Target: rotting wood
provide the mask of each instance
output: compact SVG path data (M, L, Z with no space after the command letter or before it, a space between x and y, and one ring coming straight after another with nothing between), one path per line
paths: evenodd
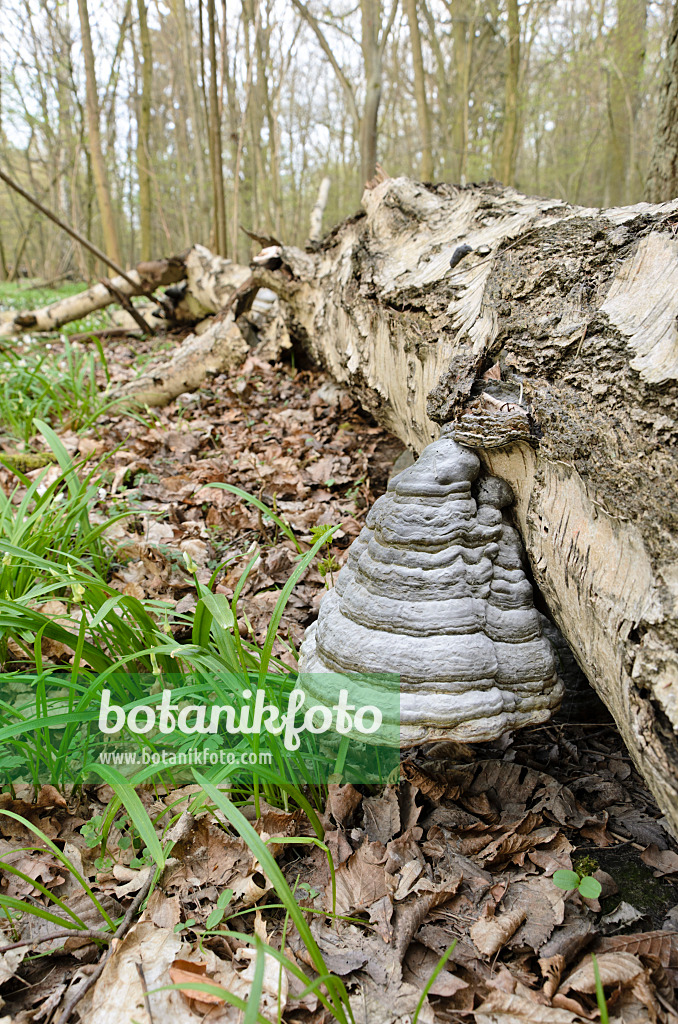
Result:
M232 311L218 314L203 333L189 335L182 343L171 358L162 360L139 377L127 383L112 393L112 398L128 397L133 404L152 406L163 406L184 392L196 390L206 378L237 367L245 358L250 349L234 319Z
M490 471L508 480L517 496L515 513L536 582L584 671L613 714L629 750L673 828L678 833L678 477L678 333L674 316L678 287L678 242L673 238L678 202L607 210L575 208L558 200L529 197L501 186L428 186L404 178L383 180L364 192L364 213L334 228L313 255L282 245L275 270L258 266L254 280L279 294L289 330L338 381L353 388L376 418L418 452L437 434L442 423L472 418L473 383L490 367L522 383L521 400L530 410L533 441L478 451ZM450 257L464 243L471 249L451 271Z

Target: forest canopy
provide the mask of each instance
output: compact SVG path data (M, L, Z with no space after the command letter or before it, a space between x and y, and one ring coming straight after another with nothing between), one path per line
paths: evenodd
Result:
M152 0L10 0L4 4L0 123L1 167L61 217L126 265L199 242L247 263L253 246L239 225L300 245L308 233L309 216L323 178L332 179L324 221L329 226L357 209L363 184L379 161L389 174L463 183L494 178L525 191L589 206L629 205L642 199L650 160L671 12L671 4L634 0L391 0ZM90 277L90 258L17 196L6 193L0 211L0 274L54 277L69 271Z

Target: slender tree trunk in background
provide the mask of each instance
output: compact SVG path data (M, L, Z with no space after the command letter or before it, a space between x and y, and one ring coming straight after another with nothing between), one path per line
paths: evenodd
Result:
M421 134L421 160L420 173L423 181L430 181L433 177L433 159L430 115L426 93L426 85L417 7L417 0L406 0L406 4L413 63L415 93L417 112Z
M467 174L469 128L468 120L471 58L473 50L475 20L470 9L470 0L464 0L460 3L447 1L447 6L453 26L454 78L453 94L457 102L453 122L453 146L456 159L453 165L453 178L465 185Z
M518 135L519 106L520 58L520 24L518 0L508 0L508 38L504 113L501 158L498 168L498 177L505 185L513 185L515 181Z
M678 196L678 0L676 0L669 34L664 74L661 89L651 161L647 180L645 199L650 202L663 202Z
M626 203L631 192L631 185L636 168L635 143L635 122L641 95L641 82L645 52L646 0L617 0L617 24L611 35L608 59L608 135L606 151L606 174L604 200L605 206L614 206Z
M449 78L445 60L439 40L437 26L428 5L427 0L421 0L421 6L428 28L428 42L433 52L435 59L436 76L438 99L440 106L440 128L442 132L443 146L441 177L445 180L452 176L452 143L451 128L453 120L451 107Z
M222 153L218 96L216 38L216 23L215 0L208 0L207 7L208 29L208 53L210 65L209 100L209 144L212 175L214 206L215 248L217 254L226 255L227 245Z
M189 165L195 167L199 217L198 224L193 224L194 237L205 231L206 225L211 219L206 216L210 205L208 173L205 163L204 128L204 115L199 100L196 82L196 64L191 40L185 0L173 0L171 8L178 27L182 64L184 71L186 92L188 99L188 113L190 118L193 149ZM204 68L201 54L201 65L203 73L201 77L204 87ZM207 98L205 94L204 99L204 109L208 109ZM200 25L202 29L202 8Z
M102 149L99 119L99 106L93 49L91 35L87 0L78 0L78 8L81 30L83 58L85 69L89 144L92 172L101 219L104 247L107 254L117 262L121 262L120 251L106 167Z
M247 55L247 64L243 103L240 120L236 133L236 149L234 169L233 198L233 216L232 227L234 256L237 260L240 210L240 177L244 146L245 130L248 122L252 88L254 62L256 54L256 41L260 26L260 9L259 0L254 0L254 5L243 4L245 50ZM253 150L259 141L252 139L250 185L253 197L252 212L254 216L258 216L256 205L256 167ZM254 42L250 38L250 28L254 37Z
M375 175L377 155L378 114L382 88L381 75L382 71L378 37L378 23L381 4L371 0L361 0L362 24L361 46L363 55L366 83L365 103L361 123L360 143L361 155L361 186Z
M151 224L150 124L151 116L152 72L152 53L145 0L138 0L139 27L141 44L142 68L142 85L137 133L137 151L136 155L139 198L140 250L140 260L150 260L152 255Z

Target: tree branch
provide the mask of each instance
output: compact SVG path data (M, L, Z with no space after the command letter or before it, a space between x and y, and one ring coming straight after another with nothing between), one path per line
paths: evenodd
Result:
M323 32L316 18L300 0L290 0L299 14L306 22L315 34L319 44L329 61L345 93L354 123L358 132L361 120L357 106L353 89L345 74L339 65Z

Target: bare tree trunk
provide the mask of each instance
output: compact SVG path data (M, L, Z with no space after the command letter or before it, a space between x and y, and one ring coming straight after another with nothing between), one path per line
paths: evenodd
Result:
M247 58L247 65L244 98L240 121L237 127L236 149L234 166L233 211L232 231L233 237L233 251L237 258L239 227L240 174L244 143L245 132L251 100L253 73L256 50L256 40L259 32L260 20L260 8L258 0L254 0L254 9L245 10L243 5L243 17L245 21L245 42ZM257 177L256 166L250 177L250 184L256 195L256 181ZM251 25L254 38L253 43L249 44L249 32ZM258 146L258 140L252 139L252 149Z
M365 101L361 123L360 145L361 151L361 183L365 183L373 177L376 169L377 155L378 117L382 86L382 65L378 35L378 15L382 4L372 0L361 0L362 24L361 44L365 71L366 85Z
M421 8L428 27L428 41L435 58L437 88L440 107L440 127L442 132L444 151L441 177L446 181L453 177L451 159L452 143L451 128L453 120L448 70L438 36L438 32L435 20L428 6L428 0L421 0Z
M195 167L199 217L198 225L193 224L194 240L206 229L205 217L206 209L209 205L208 188L208 176L206 171L204 150L205 142L204 126L205 122L204 114L208 107L204 90L204 69L201 46L198 62L194 58L194 51L191 40L185 0L172 0L171 8L178 27L181 50L182 65L184 70L186 92L188 99L188 112L190 116L192 141L194 149L190 165ZM200 79L203 89L203 107L200 102L196 80L198 63L201 69ZM202 29L202 8L199 9L201 31ZM184 118L183 126L185 132L186 126Z
M330 177L324 177L319 188L317 199L311 212L309 237L308 241L312 243L320 241L322 237L322 223L324 211L327 204L331 182Z
M421 163L420 172L422 180L429 181L433 179L433 161L430 114L428 104L421 41L418 18L417 0L407 0L406 4L413 61L415 92L417 111L421 135Z
M518 0L508 0L508 35L505 96L501 158L499 169L499 178L507 185L514 185L515 178L518 136L520 67L520 22Z
M676 0L669 34L665 67L662 85L653 146L653 150L646 187L646 199L651 202L660 202L678 197L678 0Z
M635 121L640 102L642 71L645 52L646 0L617 0L617 23L611 35L608 56L608 133L606 155L605 204L612 206L628 202L633 178L636 172L635 139Z
M278 291L290 330L338 380L356 390L365 406L407 444L420 451L445 422L454 422L459 441L477 449L488 469L509 481L516 495L515 515L538 587L591 683L611 710L629 750L674 828L678 831L678 473L675 404L678 400L678 334L672 312L678 297L678 244L670 228L678 203L601 211L574 208L560 201L531 198L501 187L430 187L402 178L385 180L364 194L365 217L347 220L314 255L283 247L280 271L256 271L257 282ZM450 273L449 259L461 238L473 248ZM482 376L489 368L502 376L494 403Z
M210 66L209 95L209 142L212 176L214 203L215 247L218 254L225 255L227 251L226 219L223 174L223 160L219 111L217 72L216 21L215 0L208 0L207 6L208 16L208 51Z
M86 85L88 130L92 170L101 220L105 251L115 262L121 263L121 258L108 178L101 142L98 93L87 0L78 0L78 8L81 30L83 57L85 69Z
M152 53L145 0L138 0L139 27L141 44L142 68L142 85L137 136L137 169L139 196L140 252L141 260L150 260L152 252L151 237L151 206L150 133L152 80Z
M23 311L0 320L0 337L15 335L24 330L41 331L53 331L68 322L81 318L118 300L103 283L98 283L87 290L60 300L39 310ZM118 276L110 279L115 291L127 296L144 294L155 288L175 283L186 276L186 265L184 259L176 258L140 263L135 270L129 271L125 278Z

